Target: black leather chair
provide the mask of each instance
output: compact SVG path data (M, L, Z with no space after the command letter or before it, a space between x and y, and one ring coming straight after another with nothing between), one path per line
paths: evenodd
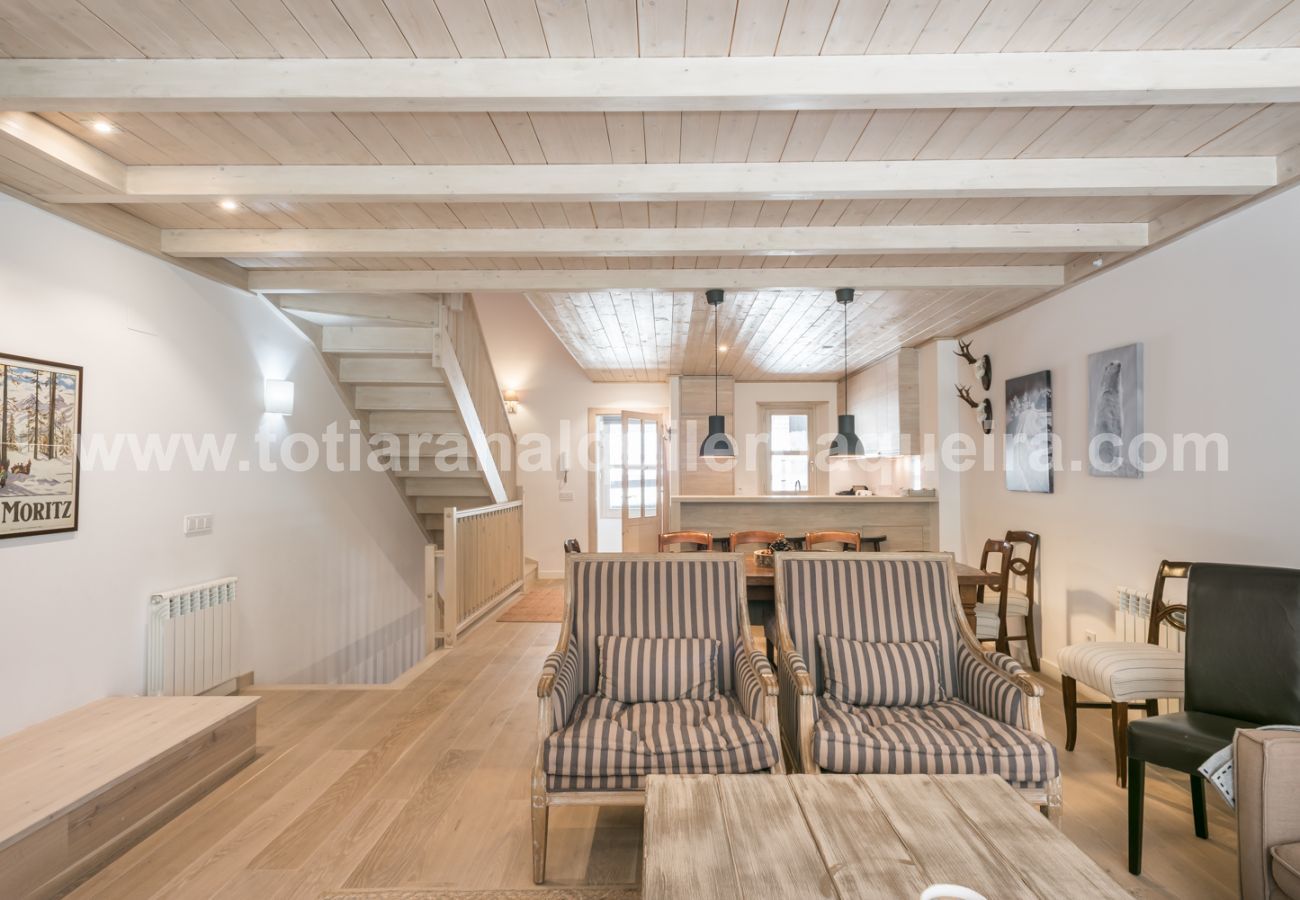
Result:
M1202 839L1208 837L1203 780L1195 771L1208 757L1231 743L1236 731L1268 724L1300 725L1300 570L1216 564L1193 563L1189 574L1185 655L1185 699L1183 712L1136 720L1128 725L1129 871L1136 875L1141 873L1142 834L1145 766L1150 763L1190 774L1195 834Z
M564 551L566 554L573 553L582 553L578 539L574 538L569 538L564 541Z

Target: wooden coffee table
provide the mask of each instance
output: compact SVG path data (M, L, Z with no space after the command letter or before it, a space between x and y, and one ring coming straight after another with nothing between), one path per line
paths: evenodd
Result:
M648 900L710 898L918 898L931 883L964 885L990 898L1130 898L1126 891L997 776L853 775L663 775L648 778L645 819L643 896Z

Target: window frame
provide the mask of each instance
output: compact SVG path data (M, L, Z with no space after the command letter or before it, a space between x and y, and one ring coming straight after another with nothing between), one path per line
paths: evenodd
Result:
M821 427L820 420L824 412L825 402L795 402L758 403L763 431L767 439L758 460L759 464L760 493L765 496L814 496L826 493L826 477L816 464ZM774 451L771 438L773 416L802 415L808 418L808 446L804 452ZM775 456L807 457L809 475L808 482L801 491L777 491L772 489L772 461Z

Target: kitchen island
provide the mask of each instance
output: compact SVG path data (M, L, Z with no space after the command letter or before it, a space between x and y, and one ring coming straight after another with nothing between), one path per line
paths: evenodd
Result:
M852 530L864 535L886 535L883 551L938 550L938 501L936 496L916 497L882 496L715 496L675 496L671 498L668 518L670 530L697 530L710 532L717 538L724 538L732 532L747 530L771 530L795 537L814 530Z

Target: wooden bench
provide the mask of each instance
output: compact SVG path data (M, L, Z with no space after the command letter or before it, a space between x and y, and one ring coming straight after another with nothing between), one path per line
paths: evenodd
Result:
M255 697L125 697L100 700L0 740L0 898L54 896L143 837L217 785L254 756L256 739Z

